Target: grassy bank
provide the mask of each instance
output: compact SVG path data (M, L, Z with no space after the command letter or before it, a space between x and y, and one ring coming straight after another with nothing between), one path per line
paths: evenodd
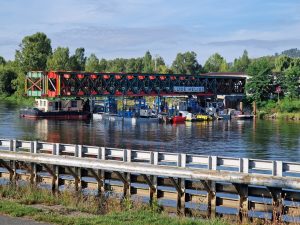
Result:
M178 224L186 225L190 224L199 225L209 224L214 225L222 225L229 224L224 221L216 219L212 220L204 220L188 218L175 217L171 217L161 212L160 207L156 204L151 206L125 199L121 203L119 199L107 197L84 196L79 193L66 192L56 193L54 196L51 191L39 189L33 186L28 186L18 187L10 185L6 186L0 186L0 213L17 217L25 217L40 221L57 224L70 225L118 224L128 224L132 225L147 224L167 225Z
M32 97L22 97L14 95L8 96L4 95L0 95L0 100L3 102L12 103L10 104L15 104L23 106L33 106L34 102L34 98Z
M270 100L265 102L261 102L258 108L258 114L259 118L283 119L286 120L300 120L300 99L291 99L285 98L283 99L282 99L278 102L274 100Z

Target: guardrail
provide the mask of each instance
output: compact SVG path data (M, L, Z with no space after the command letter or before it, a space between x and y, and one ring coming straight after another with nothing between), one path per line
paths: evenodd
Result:
M135 150L114 148L93 146L68 144L18 140L0 139L0 150L7 150L15 152L25 152L37 154L67 155L82 158L96 158L104 160L110 160L128 162L147 163L157 165L175 166L179 167L205 169L211 170L228 171L239 172L249 174L260 174L281 177L300 177L300 163L292 162L286 162L282 161L241 158L188 154Z
M123 149L93 146L18 140L0 139L0 177L8 177L11 181L19 179L26 179L33 183L49 183L54 191L70 181L75 189L95 188L99 191L113 191L126 196L142 196L150 199L157 198L163 205L168 206L170 201L174 201L173 207L180 213L189 214L202 204L206 205L206 216L213 216L220 212L218 208L226 207L237 210L237 214L241 220L258 217L252 213L269 213L271 219L280 219L286 222L290 220L291 215L300 216L300 163L242 158L237 158L214 156Z

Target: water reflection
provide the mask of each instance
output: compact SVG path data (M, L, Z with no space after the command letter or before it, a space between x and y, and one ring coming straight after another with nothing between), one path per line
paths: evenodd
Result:
M190 123L174 125L166 125L151 123L137 123L136 125L115 121L100 120L82 121L31 120L22 119L18 117L18 108L12 105L6 104L0 104L0 138L12 138L32 140L34 139L52 142L59 142L92 145L159 151L180 152L186 152L200 154L215 155L269 159L280 159L284 160L297 161L300 155L300 123L281 121L220 121L197 123Z

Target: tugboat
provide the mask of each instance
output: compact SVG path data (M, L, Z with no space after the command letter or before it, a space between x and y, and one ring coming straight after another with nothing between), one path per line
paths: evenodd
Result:
M35 99L35 108L26 108L20 110L20 117L36 119L41 119L39 118L48 119L54 119L77 120L84 120L89 119L91 115L90 111L89 100L85 101L81 99L69 99L65 100L57 99L53 100L47 99Z

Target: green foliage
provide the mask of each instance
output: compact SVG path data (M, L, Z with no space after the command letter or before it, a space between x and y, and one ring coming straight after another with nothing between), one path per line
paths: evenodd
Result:
M104 59L102 58L99 63L99 71L102 72L106 71L106 70L108 66L107 64L108 64L106 59Z
M285 55L281 55L275 59L275 72L280 72L284 71L289 68L292 60L291 58Z
M205 63L204 68L205 72L226 72L228 69L229 68L223 65L227 64L225 60L220 54L216 53L214 54L208 58L208 59Z
M108 66L106 70L106 72L126 72L126 67L127 59L121 58L117 58L113 60L109 60L108 62Z
M6 60L1 56L0 57L0 66L3 65L5 65L6 64Z
M96 56L95 54L92 54L87 58L85 67L85 71L90 72L98 72L99 70L99 60Z
M197 55L195 52L191 51L192 52L178 53L175 59L172 64L172 66L171 68L174 73L179 74L189 74L194 75L200 73L201 69L201 65L197 62Z
M254 60L249 66L247 72L250 77L246 84L246 89L252 96L251 95L253 101L254 100L258 102L263 101L269 98L271 87L271 74L272 66L268 60L267 58L259 58L261 59Z
M246 72L251 62L248 56L248 53L245 49L242 56L242 57L239 58L234 60L234 63L231 69L232 72Z
M143 67L142 72L145 73L153 73L154 71L154 65L152 60L152 56L150 52L148 50L145 54L145 56L144 56L142 61L143 65Z
M17 73L11 69L8 68L4 66L0 66L0 94L10 95L14 93L15 92L15 88L13 85L12 81L16 79L17 77Z
M285 113L284 112L290 113L295 112L300 112L300 100L298 99L294 99L292 100L288 98L285 98L281 100L278 106L279 112Z
M48 57L47 64L47 70L56 70L54 71L63 70L70 70L69 55L69 48L59 47L55 49L52 55Z
M300 83L300 67L298 67L294 66L296 67L291 67L284 72L284 82L285 94L290 98L295 98L299 97L300 91L299 87Z
M131 73L137 73L143 70L143 58L131 58L127 60L125 67L126 72Z
M31 71L34 70L36 71L45 70L48 56L50 55L52 51L50 39L43 33L37 32L39 33L33 34L34 35L24 37L20 45L20 49L16 51L15 58L23 72Z

